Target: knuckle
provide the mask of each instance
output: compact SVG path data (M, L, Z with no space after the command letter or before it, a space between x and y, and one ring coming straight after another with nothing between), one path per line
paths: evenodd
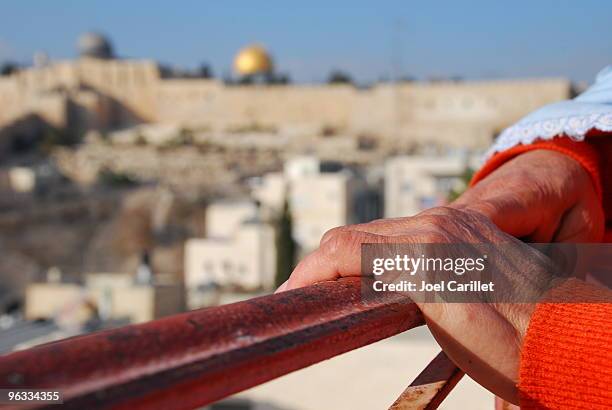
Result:
M342 250L356 246L360 246L361 242L361 236L358 232L346 230L339 230L327 241L323 245L322 247L325 252L329 254L334 254L341 250Z
M449 236L441 232L437 231L426 231L421 237L421 241L424 243L445 243L450 242L450 240Z
M321 245L340 234L348 229L348 227L346 226L339 226L341 227L337 227L327 230L322 237L320 243Z
M420 215L416 218L418 218L419 225L425 227L436 226L439 222L439 218L437 215L431 214L426 214L424 215Z
M459 237L466 236L467 232L465 227L470 225L470 222L474 220L468 211L461 209L455 209L448 207L439 207L432 210L424 215L419 216L422 232L420 236L422 241L429 243L447 243L452 242Z
M447 217L443 215L433 214L425 215L420 222L422 226L428 230L434 231L438 231L442 227L446 225L449 222Z
M490 224L490 218L489 218L482 212L476 209L477 210L467 210L464 212L466 216L470 221L481 224Z
M449 216L453 214L455 210L455 209L450 207L444 206L439 206L431 208L430 208L420 213L422 214L419 215L426 215L442 217L445 216Z

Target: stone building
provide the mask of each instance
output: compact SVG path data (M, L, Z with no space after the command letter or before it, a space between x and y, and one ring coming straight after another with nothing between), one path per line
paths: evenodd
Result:
M149 283L136 283L134 275L125 273L87 273L83 284L58 281L39 282L29 284L26 289L24 314L27 320L53 319L60 323L70 326L83 323L94 318L105 320L114 319L126 320L131 323L140 323L183 311L185 306L183 285L174 281L160 280Z
M326 231L335 227L353 223L364 222L380 215L371 215L363 210L374 199L367 195L367 184L363 178L336 162L325 162L309 154L288 159L285 163L283 172L267 173L251 182L252 196L260 202L260 212L264 215L279 215L287 201L293 224L293 238L298 246L300 253L304 254L317 248L321 238Z
M112 46L93 34L80 44L81 58L69 61L59 61L21 70L0 78L0 129L33 115L52 126L77 131L92 129L112 129L143 123L161 123L196 129L227 131L260 128L280 130L296 128L311 132L334 129L351 134L365 134L417 142L438 143L444 145L479 146L487 145L495 134L525 114L545 104L570 97L571 85L568 80L556 78L516 80L382 84L363 89L347 84L286 85L258 83L247 85L227 84L220 80L205 78L179 78L167 75L154 61L112 58ZM263 61L261 46L240 51L236 64L254 70L247 62Z
M468 169L474 169L478 168L479 157L458 153L454 155L442 156L397 156L386 161L384 170L385 180L384 186L385 206L384 217L389 218L411 216L431 207L447 205L450 192L454 190L459 191L465 189L466 182L462 179Z
M361 181L350 171L346 169L325 169L324 164L319 162L316 158L306 157L298 157L286 162L285 171L288 181L288 200L293 222L293 237L299 247L300 252L304 254L317 248L324 233L329 230L338 226L359 222L354 203Z
M237 201L227 200L219 200L208 205L206 209L206 220L205 224L206 232L206 237L211 238L225 238L233 236L240 228L243 223L248 220L254 220L259 217L258 207L256 203L250 200Z
M233 230L225 230L223 236L208 236L204 238L192 238L186 241L185 246L184 276L187 293L187 301L190 308L196 308L206 305L207 292L215 287L232 288L251 291L261 289L269 290L273 288L276 271L276 252L274 239L275 235L274 227L270 224L255 218L243 219ZM221 213L218 213L217 223L234 224L236 213L231 210L224 214L227 218L221 218Z

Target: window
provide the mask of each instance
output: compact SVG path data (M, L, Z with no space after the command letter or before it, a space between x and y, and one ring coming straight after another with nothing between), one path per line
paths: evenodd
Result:
M204 274L210 276L214 276L214 266L212 262L210 261L206 261L205 263L204 261L203 268Z
M245 265L241 264L240 264L238 268L238 274L241 276L245 276L247 272L247 269Z
M223 262L223 271L225 275L231 276L233 272L232 266L231 262L226 260L226 261Z

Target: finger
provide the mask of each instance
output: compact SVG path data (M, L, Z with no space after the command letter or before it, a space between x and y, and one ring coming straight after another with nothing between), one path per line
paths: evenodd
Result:
M515 237L522 238L529 238L536 241L546 242L550 241L558 225L558 219L554 216L559 214L556 210L547 209L543 206L526 209L520 198L510 192L490 198L478 200L470 203L464 202L452 205L458 209L469 210L477 212L487 217L500 229L506 233Z
M293 289L328 280L334 280L340 277L361 275L361 245L365 243L387 243L392 239L379 235L365 232L344 230L346 231L339 231L323 245L300 262L291 275L284 290Z
M572 242L576 243L585 242L598 242L602 240L605 228L605 219L603 211L599 206L592 206L597 203L593 201L582 201L566 212L560 222L558 231L554 235L554 242Z
M286 280L278 287L274 293L280 293L286 290L287 286L288 280Z

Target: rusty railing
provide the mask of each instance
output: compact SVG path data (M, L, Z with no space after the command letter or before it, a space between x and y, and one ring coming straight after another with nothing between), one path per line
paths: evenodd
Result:
M361 281L355 277L332 282L326 282L305 288L217 307L197 310L137 325L132 325L71 338L0 356L0 389L54 389L62 392L64 401L62 408L81 409L107 408L134 409L191 409L212 403L225 397L318 362L394 335L423 324L423 318L416 305L399 293L361 294ZM397 409L420 408L435 408L463 374L441 353L391 407Z

